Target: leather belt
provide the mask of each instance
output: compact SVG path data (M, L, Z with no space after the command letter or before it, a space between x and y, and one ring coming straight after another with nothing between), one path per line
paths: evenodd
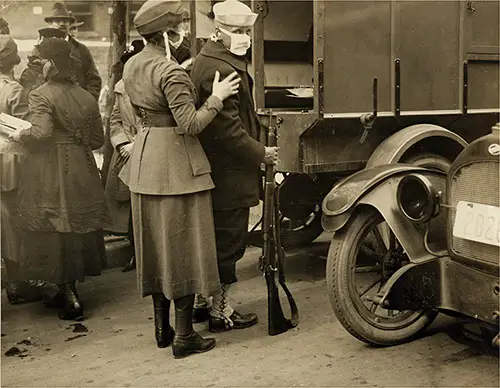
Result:
M83 144L83 139L77 138L74 133L60 132L54 132L53 135L50 140L52 143L59 144Z
M177 127L177 124L175 120L171 115L160 112L148 111L142 108L136 108L137 113L141 120L141 124L146 127Z

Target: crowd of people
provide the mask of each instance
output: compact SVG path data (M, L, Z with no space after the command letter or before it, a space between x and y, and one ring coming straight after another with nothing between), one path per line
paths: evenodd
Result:
M191 58L188 36L189 16L181 0L147 0L134 17L134 26L143 39L133 42L133 49L123 55L123 78L114 86L115 102L110 119L110 140L114 151L104 188L92 152L103 145L104 137L98 103L101 81L88 48L71 36L70 31L79 27L63 3L56 3L45 20L49 27L39 30L40 38L19 81L14 80L13 70L20 62L15 41L4 30L0 36L0 112L29 121L32 127L14 132L9 139L25 147L22 155L1 154L2 196L2 256L8 264L9 283L41 281L57 285L59 291L53 300L61 319L83 319L84 309L75 285L87 276L99 275L105 263L104 231L127 233L136 253L126 269L136 268L139 292L142 297L151 296L153 301L155 338L159 348L171 346L175 358L208 351L215 347L215 339L202 337L193 329L193 323L208 321L210 332L247 328L259 322L256 313L243 314L233 309L228 298L230 286L237 281L236 264L243 256L246 248L250 207L259 203L260 165L277 163L279 149L262 145L259 141L261 128L252 99L252 80L247 70L247 52L251 44L251 30L257 17L248 6L236 0L226 0L213 5L213 33L195 58ZM171 326L169 316L171 300L174 304L175 324Z

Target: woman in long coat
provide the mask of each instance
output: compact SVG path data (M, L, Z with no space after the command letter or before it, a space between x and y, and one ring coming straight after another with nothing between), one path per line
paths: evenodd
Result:
M182 20L182 1L165 1L149 0L139 10L134 19L135 28L147 41L146 47L126 63L123 76L126 90L131 102L141 117L142 126L136 138L130 159L130 168L126 181L130 187L137 265L138 286L142 297L152 295L155 314L155 333L158 346L165 347L172 343L173 355L177 358L208 351L215 346L215 340L203 338L193 330L192 321L194 294L210 295L220 289L215 247L215 239L211 205L210 190L214 187L210 174L210 165L196 135L201 132L223 107L222 101L237 92L239 81L234 73L220 83L217 75L214 81L213 94L199 110L195 108L196 92L186 72L172 57L168 42L180 38L176 31ZM173 298L175 306L175 334L169 323L170 302Z
M131 218L130 195L129 189L118 176L121 170L129 160L130 155L137 132L141 125L140 118L136 115L125 90L123 80L119 80L114 87L115 100L110 119L110 141L114 149L110 164L105 187L105 193L112 220L112 226L109 230L115 233L122 234L127 233L130 242L134 247L134 242ZM133 50L128 51L122 55L121 60L124 64L133 56L140 52L144 48L144 44L142 40L137 40L132 42ZM129 271L135 268L135 256L133 256L123 269L124 272Z
M63 301L59 315L61 319L83 319L83 309L76 290L75 281L83 282L86 275L99 275L105 262L104 240L102 230L110 221L103 189L92 150L102 147L104 137L97 102L89 93L72 82L72 62L69 45L65 40L54 38L43 39L38 48L40 55L45 61L44 72L45 83L30 92L29 100L31 128L19 131L13 136L13 140L20 141L29 151L22 166L18 194L18 214L21 242L20 273L27 279L38 279L57 284Z
M9 154L0 154L0 197L1 213L0 217L1 231L1 256L6 268L7 274L6 294L10 303L15 304L34 301L41 299L41 287L37 287L36 282L22 282L16 281L18 271L19 241L14 222L16 210L16 202L21 155ZM23 88L14 78L13 70L20 62L17 46L10 35L0 34L0 112L28 121L29 112L27 94Z

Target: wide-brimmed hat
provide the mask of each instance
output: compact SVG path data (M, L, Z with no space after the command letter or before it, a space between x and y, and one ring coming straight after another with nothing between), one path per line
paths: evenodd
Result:
M71 48L69 43L65 39L55 38L49 38L43 39L36 47L39 57L45 59L52 61L57 71L55 75L60 78L70 78L74 75L73 71L75 64L75 60L71 56Z
M53 20L60 19L67 20L72 23L75 22L75 18L71 15L70 15L69 11L64 3L59 2L55 2L57 3L54 3L51 10L51 14L45 17L44 20L48 23Z
M74 16L73 15L72 11L69 11L69 16L73 18L74 20L75 21L71 23L70 28L77 28L86 23L82 21L78 22Z
M128 59L129 59L140 52L145 46L143 41L142 39L140 40L135 40L130 43L132 47L123 54L120 59L123 64L125 64Z
M52 37L45 39L37 45L38 50L42 58L53 60L55 61L59 59L70 59L71 48L69 44L66 40Z
M182 21L182 14L184 10L184 5L182 1L178 0L147 0L137 12L134 18L134 25L139 34L144 35L152 34L158 32L174 27Z
M10 35L1 34L0 37L0 67L8 67L11 65L13 66L19 64L21 60L18 54L18 49L17 45Z

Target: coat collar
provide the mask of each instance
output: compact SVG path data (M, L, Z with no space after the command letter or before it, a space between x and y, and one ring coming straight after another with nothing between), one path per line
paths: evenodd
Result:
M211 40L208 40L201 50L200 54L209 57L222 60L226 62L236 69L244 72L247 71L247 63L246 58L241 58L234 55L220 42L216 42Z
M147 43L143 50L141 52L147 53L147 54L160 56L165 58L166 56L165 48L160 46L154 45L150 43ZM171 61L175 63L178 63L173 55L173 53L171 53Z

